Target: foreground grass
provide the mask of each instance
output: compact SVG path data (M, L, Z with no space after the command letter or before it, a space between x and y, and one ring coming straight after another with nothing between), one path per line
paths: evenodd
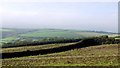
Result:
M3 59L2 64L2 66L117 66L119 65L118 61L118 57L120 57L118 54L118 44L113 44L109 45L105 45L93 46L82 48L72 50L63 52L50 54L42 55L30 56L26 57L12 58L7 59ZM70 57L66 57L66 56L70 56ZM79 57L76 56L81 56L82 57ZM74 56L75 56L77 57L71 57ZM101 55L103 56L100 56ZM57 58L58 57L60 58Z
M79 55L86 56L92 56L105 55L117 55L118 53L118 44L109 44L107 45L103 45L91 46L83 48L76 49L64 52L51 54L45 55L48 56L55 56L66 55L75 56Z
M95 56L104 55L102 56L107 55L112 55L110 56L115 55L117 56L118 54L118 45L120 44L106 44L108 45L103 45L91 46L83 48L76 49L63 52L55 53L54 53L43 55L29 56L29 58L34 58L47 57L53 57L66 56ZM28 58L27 56L26 58Z
M45 65L48 66L92 66L90 65L84 64L80 63L82 64L57 64ZM93 66L118 66L120 63L100 63L92 65Z
M4 59L2 62L2 66L117 66L118 64L118 56L108 56L106 57L80 57L74 58L76 57L72 58L73 57L69 58L57 58L43 59Z

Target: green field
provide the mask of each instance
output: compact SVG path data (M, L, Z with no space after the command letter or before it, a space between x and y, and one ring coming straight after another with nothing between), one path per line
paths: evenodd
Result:
M21 36L26 37L59 37L72 38L76 38L89 37L96 36L107 35L105 34L100 33L90 32L79 31L73 30L38 30L40 31L31 32L23 34L21 34Z
M2 40L1 38L2 42L1 40L2 43L14 40L17 40L17 38L34 39L38 39L49 38L56 38L54 37L61 38L79 38L90 37L97 36L106 35L108 34L100 33L93 32L87 31L73 30L64 30L60 29L62 30L58 29L39 29L35 30L31 29L0 29L0 30L2 33Z
M12 31L14 30L6 29L0 29L0 31Z
M7 42L7 40L17 40L14 38L18 38L33 39L37 39L52 38L56 38L54 37L61 38L79 38L90 37L94 37L92 36L96 37L95 36L108 35L108 33L101 33L103 32L99 33L91 31L77 30L69 30L55 29L0 29L0 30L2 33L2 39L6 41L5 42ZM1 41L3 42L5 41Z
M14 40L18 39L14 37L9 37L1 39L0 38L0 42L6 43L13 40Z
M1 39L7 41L11 40L15 40L17 38L13 37L8 37L3 39Z

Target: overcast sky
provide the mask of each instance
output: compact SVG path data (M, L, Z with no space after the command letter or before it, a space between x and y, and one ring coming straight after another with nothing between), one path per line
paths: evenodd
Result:
M1 18L0 18L2 23L2 27L9 28L50 28L65 29L69 29L86 30L91 30L104 31L117 32L118 30L118 18L117 20L118 12L118 7L117 2L33 2L30 0L20 1L16 2L15 0L9 1L5 0L1 3L0 12ZM34 0L36 1L38 0Z

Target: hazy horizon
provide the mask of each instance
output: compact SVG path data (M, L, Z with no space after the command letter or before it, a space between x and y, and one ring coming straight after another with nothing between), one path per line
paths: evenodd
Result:
M32 28L49 29L66 29L83 30L90 30L101 31L114 32L118 32L118 18L117 20L118 12L118 7L117 2L46 2L42 3L38 2L25 2L20 3L18 3L10 2L4 3L1 4L2 8L2 13L0 13L1 16L2 28Z

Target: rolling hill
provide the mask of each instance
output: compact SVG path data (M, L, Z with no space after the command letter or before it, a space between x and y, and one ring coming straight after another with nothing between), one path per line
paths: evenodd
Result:
M30 39L35 40L49 38L56 38L54 37L61 38L80 38L91 37L95 36L108 35L112 35L113 33L106 32L96 31L92 31L78 30L70 30L56 29L22 29L8 28L2 28L4 29L0 29L1 34L2 33L1 37L2 36L0 40L0 42L5 42L5 43L17 40L23 40Z

